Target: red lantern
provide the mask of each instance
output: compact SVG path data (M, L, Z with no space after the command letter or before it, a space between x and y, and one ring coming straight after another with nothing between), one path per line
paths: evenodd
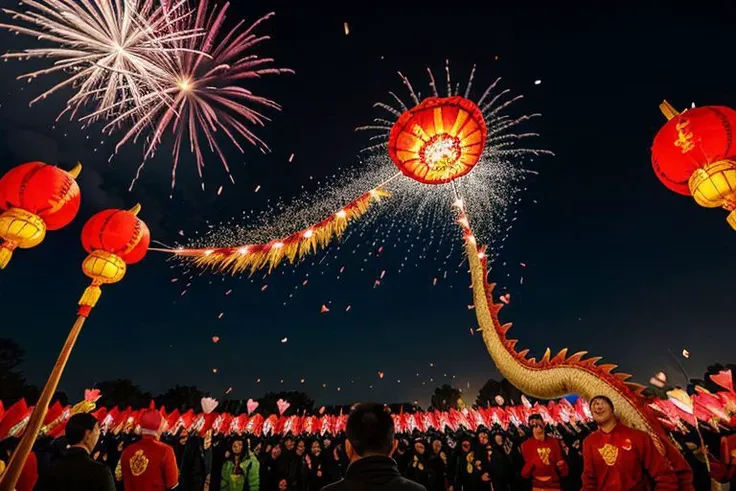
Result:
M389 136L388 148L390 157L403 174L413 179L426 184L440 184L449 182L465 175L477 164L485 147L487 135L487 129L482 112L475 103L462 97L456 96L444 98L434 97L427 98L418 105L402 114L393 126Z
M666 187L678 193L692 196L699 205L706 207L722 207L732 212L727 219L729 223L736 228L736 142L736 111L724 106L708 106L690 109L680 114L670 104L665 101L659 107L668 120L655 137L652 148L652 162L656 175Z
M38 162L28 162L12 169L0 179L0 240L0 269L5 268L10 260L15 249L35 247L43 241L47 230L57 230L69 224L75 218L80 206L80 191L75 179L81 170L81 164L77 164L71 171L67 172L57 167Z
M120 281L126 273L127 265L137 263L145 257L150 243L150 233L145 223L137 217L141 207L137 205L129 211L113 209L103 211L90 218L82 230L82 245L89 254L83 263L82 267L85 274L92 279L92 284L86 290L80 301L80 315L87 316L99 299L101 294L100 285L105 284L111 284Z

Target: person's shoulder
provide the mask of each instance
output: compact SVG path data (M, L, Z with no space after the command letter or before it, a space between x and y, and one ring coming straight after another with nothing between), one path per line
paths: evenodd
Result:
M348 486L345 481L345 479L342 479L338 481L325 486L322 489L322 491L341 491L348 488Z
M405 491L427 491L425 486L403 477L396 478L395 484L391 487L394 489L399 489Z

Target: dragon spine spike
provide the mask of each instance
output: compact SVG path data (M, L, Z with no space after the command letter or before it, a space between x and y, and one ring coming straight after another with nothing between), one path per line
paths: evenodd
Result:
M604 371L610 373L612 373L615 368L616 370L617 366L618 365L612 364L602 364L604 365L599 365L599 368Z
M582 362L581 361L583 356L584 356L589 352L585 351L581 351L575 353L569 357L566 361L570 364L574 364Z
M513 324L509 322L501 326L501 330L504 335L509 331Z
M518 351L518 355L523 359L525 359L527 354L528 354L530 350L529 349L525 349L519 352Z
M551 352L549 347L547 348L546 348L545 352L541 360L540 359L540 363L545 364L549 363L550 362Z
M551 361L552 364L559 363L561 363L565 361L568 349L569 348L563 348Z
M632 377L632 376L633 375L622 372L619 372L612 374L621 380L624 381Z
M582 361L585 363L591 366L596 366L597 362L601 360L603 358L601 357L592 357Z

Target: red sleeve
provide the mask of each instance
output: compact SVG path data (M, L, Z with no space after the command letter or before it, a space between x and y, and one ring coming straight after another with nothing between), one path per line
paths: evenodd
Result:
M583 486L581 491L598 491L596 471L593 460L592 449L591 451L592 446L591 437L595 434L592 434L583 440L583 458L584 466L582 476L582 482Z
M37 463L37 459L34 452L30 452L27 458L16 485L16 491L32 491L38 478Z
M564 453L560 444L560 440L555 439L556 443L556 460L555 465L561 477L566 477L569 473L569 471L567 463L564 457Z
M172 448L166 445L162 464L163 462L163 469L164 483L167 489L172 489L178 485L178 480L179 474L174 452Z
M654 491L678 491L678 483L677 478L670 464L657 450L649 434L643 433L640 439L642 456L644 467L651 478L655 482Z
M521 477L525 479L531 479L534 466L531 459L528 455L529 449L529 440L526 441L522 443L521 448L521 452L524 464L521 470Z

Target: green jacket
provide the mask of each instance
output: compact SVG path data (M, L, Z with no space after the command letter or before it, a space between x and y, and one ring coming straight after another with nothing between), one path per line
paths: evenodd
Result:
M225 461L222 468L221 491L259 491L259 470L260 464L253 454L251 454L240 462L240 467L244 473L240 475L235 475L235 465L233 461L229 460Z

